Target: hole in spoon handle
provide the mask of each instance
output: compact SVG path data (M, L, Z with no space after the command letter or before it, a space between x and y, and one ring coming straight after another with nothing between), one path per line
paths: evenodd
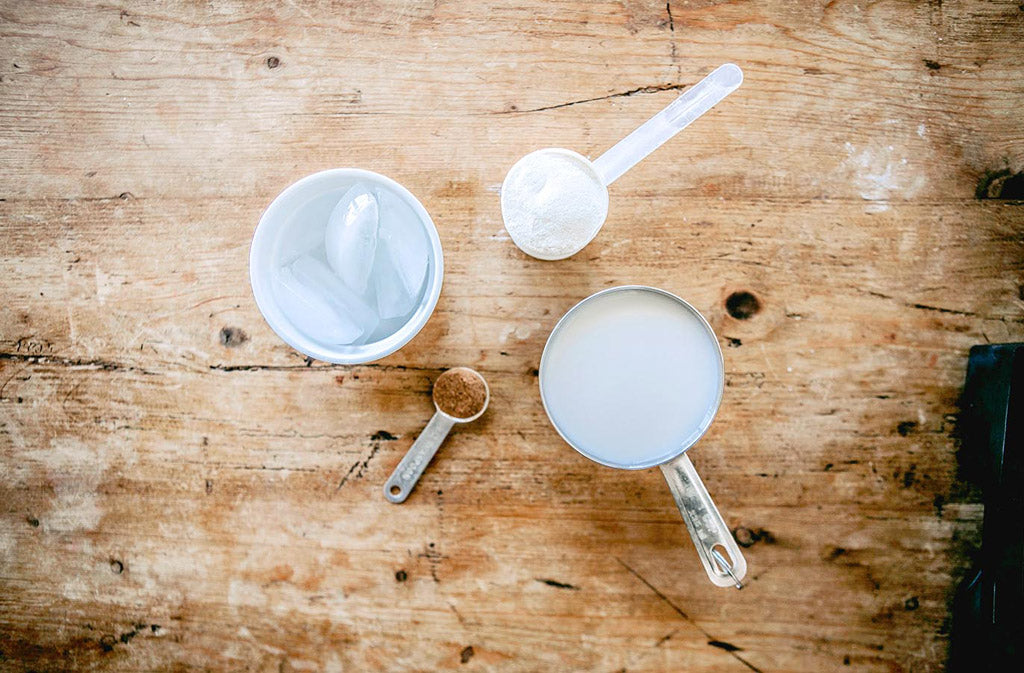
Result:
M426 468L453 426L455 421L438 412L431 419L385 483L383 489L384 496L388 501L397 504L406 500Z
M595 160L593 166L607 187L623 174L738 88L744 79L739 66L729 63L718 67L698 83L685 91L670 104Z
M717 586L742 588L741 581L747 570L746 562L728 527L725 523L688 456L684 453L669 463L663 464L661 468L709 578Z

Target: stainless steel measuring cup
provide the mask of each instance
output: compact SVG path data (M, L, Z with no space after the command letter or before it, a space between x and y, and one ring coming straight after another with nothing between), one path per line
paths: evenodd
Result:
M554 328L547 342L541 359L539 379L542 400L549 419L556 430L568 444L586 457L606 466L622 469L643 469L659 465L668 484L709 578L716 586L741 588L747 565L738 546L687 454L688 450L703 436L719 408L724 390L724 363L718 341L710 325L694 307L674 294L649 286L622 286L601 291L584 299L567 312ZM572 317L583 312L588 303L610 294L625 291L651 292L671 299L702 326L713 345L713 350L718 360L718 380L708 383L715 387L713 404L708 412L706 425L683 441L675 453L667 456L659 454L654 459L627 464L618 464L597 456L585 446L573 441L560 426L552 411L545 387L546 360L551 357L552 342ZM692 382L680 381L681 386Z

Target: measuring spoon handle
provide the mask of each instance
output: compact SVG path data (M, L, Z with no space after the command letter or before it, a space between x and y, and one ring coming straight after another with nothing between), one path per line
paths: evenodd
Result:
M691 536L700 558L711 581L717 586L742 588L741 580L746 573L747 565L732 535L687 454L684 453L673 460L660 466Z
M454 421L449 417L439 412L435 414L407 452L385 484L383 490L385 498L395 504L405 501L420 478L427 466L454 425Z
M606 187L672 137L690 124L739 87L743 80L742 70L734 64L729 63L718 67L696 85L688 89L674 101L595 160L593 165Z

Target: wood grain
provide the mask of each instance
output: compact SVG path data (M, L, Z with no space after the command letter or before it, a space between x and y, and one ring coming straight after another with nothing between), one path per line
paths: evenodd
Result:
M408 0L378 3L1 3L0 27L0 669L122 671L578 670L583 671L939 671L945 666L951 594L977 546L982 512L976 491L956 478L957 401L970 345L1024 339L1024 125L1024 13L1016 2L441 2ZM651 284L679 293L708 316L726 352L727 390L719 419L692 457L748 555L750 585L735 593L708 584L669 495L657 472L623 473L590 463L563 444L545 419L535 374L545 339L564 310L597 289L625 283ZM307 361L276 338L257 312L247 281L248 244L261 211L289 183L316 170L347 165L377 170L408 186L434 217L445 249L446 281L435 315L408 347L374 364L345 367ZM560 145L594 157L724 60L744 68L746 83L725 103L613 185L608 225L590 246L570 260L546 264L520 254L502 228L496 191L508 167L527 150ZM455 364L476 367L492 386L492 406L480 421L456 430L405 505L389 505L378 490L432 412L429 387L440 371ZM737 292L754 295L758 309L730 316L725 301Z

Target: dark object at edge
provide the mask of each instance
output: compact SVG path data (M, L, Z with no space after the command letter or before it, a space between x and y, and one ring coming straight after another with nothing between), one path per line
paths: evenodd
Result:
M1000 344L973 347L970 352L966 382L962 400L960 466L963 476L981 488L984 507L982 545L978 562L965 576L954 598L950 656L948 671L954 673L979 670L980 666L993 666L997 670L1016 670L1024 641L1024 344Z

